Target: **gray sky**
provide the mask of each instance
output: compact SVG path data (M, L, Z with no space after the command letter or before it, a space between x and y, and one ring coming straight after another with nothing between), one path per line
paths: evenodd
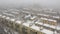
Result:
M55 8L60 8L60 0L0 0L0 7L14 7L27 6L31 5L34 6L32 5L37 4L42 7Z

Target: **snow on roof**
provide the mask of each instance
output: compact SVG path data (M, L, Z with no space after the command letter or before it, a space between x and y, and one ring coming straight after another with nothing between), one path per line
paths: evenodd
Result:
M53 18L55 18L59 19L60 17L58 16L53 16Z
M53 31L47 30L48 29L44 29L40 31L46 34L53 34Z
M57 30L60 30L60 27L57 27Z
M6 17L6 19L10 19L10 17Z
M5 18L7 16L2 16L2 18Z
M14 16L14 15L6 13L4 13L5 15Z
M24 26L29 27L29 24L27 23L23 23Z
M41 19L45 20L49 20L46 18L41 17Z
M45 18L41 17L41 19L50 21L57 22L56 20Z
M48 21L50 21L57 22L57 21L52 19L48 19Z
M36 26L37 25L33 25L29 28L31 28L35 30L40 31L40 27Z
M37 16L33 16L33 17L30 18L32 19L37 18L35 17Z
M40 30L40 27L36 26L37 25L33 25L29 28L31 28L38 31L42 32L46 34L53 34L53 31L52 31L45 29Z
M55 19L54 22L57 22Z
M1 14L0 16L2 16Z
M37 24L43 25L43 23L41 22L34 22Z
M11 21L15 21L15 19L10 19Z
M43 14L39 14L38 15L44 16L48 16L50 15Z
M52 25L46 24L44 24L40 22L41 23L37 22L36 24L39 24L43 26L49 27L55 29L57 27Z
M22 22L18 20L14 23L21 24Z
M50 15L45 15L45 14L42 16L48 16Z
M28 20L28 21L24 23L22 24L28 27L29 27L32 22Z
M18 12L17 12L13 12L11 13L18 14Z

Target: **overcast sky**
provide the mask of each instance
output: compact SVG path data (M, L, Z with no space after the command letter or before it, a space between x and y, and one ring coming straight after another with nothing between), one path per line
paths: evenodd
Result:
M55 8L60 8L60 0L0 0L0 7L16 7L25 6L37 4L42 7Z

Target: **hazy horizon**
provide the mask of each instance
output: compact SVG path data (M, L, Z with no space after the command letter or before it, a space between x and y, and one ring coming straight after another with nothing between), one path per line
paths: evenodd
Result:
M56 8L60 9L60 0L0 0L0 8L18 8L22 7L33 6L37 5L37 6L49 8L54 8L58 9Z

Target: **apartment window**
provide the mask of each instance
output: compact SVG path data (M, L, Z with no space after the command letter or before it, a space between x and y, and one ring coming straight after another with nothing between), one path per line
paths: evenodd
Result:
M20 25L19 24L15 24L15 30L18 31L20 30Z
M30 34L37 34L37 32L30 30Z
M27 30L24 26L22 29L23 34L27 34Z

